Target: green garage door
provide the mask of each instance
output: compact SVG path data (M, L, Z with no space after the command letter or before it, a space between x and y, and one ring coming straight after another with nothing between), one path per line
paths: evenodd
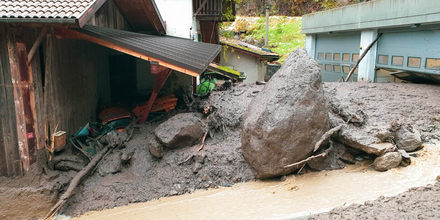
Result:
M350 70L352 68L359 57L360 37L360 32L355 33L333 34L327 34L317 35L316 40L315 53L315 59L318 63L321 69L322 77L322 82L332 82L340 80L343 76L345 78ZM354 74L351 76L350 81L357 81L357 70L355 70Z

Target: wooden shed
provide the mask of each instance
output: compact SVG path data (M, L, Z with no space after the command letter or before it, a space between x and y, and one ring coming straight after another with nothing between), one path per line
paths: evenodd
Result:
M15 176L24 174L37 159L38 151L44 152L48 137L55 129L67 131L68 137L88 122L96 119L98 106L112 101L112 88L130 89L141 81L150 87L152 91L149 102L154 101L158 91L173 70L178 77L187 77L183 82L192 83L192 77L198 76L219 53L221 49L219 45L194 42L189 40L164 36L166 30L154 0L47 0L0 0L0 159L0 176ZM162 67L160 73L154 74L150 71L150 61L154 61ZM134 75L145 74L133 81L129 78L130 70ZM125 85L120 83L125 79L129 79ZM125 70L117 73L118 68Z

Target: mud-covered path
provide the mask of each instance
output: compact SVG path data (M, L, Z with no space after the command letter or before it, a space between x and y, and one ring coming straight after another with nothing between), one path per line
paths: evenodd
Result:
M437 176L440 172L439 160L440 141L437 145L429 144L422 150L417 152L418 157L413 158L413 165L406 167L401 167L385 172L375 171L370 165L373 161L365 161L341 170L314 172L301 175L289 175L285 181L278 180L259 181L237 184L231 187L211 190L199 190L194 193L175 197L162 198L158 200L101 211L88 213L75 219L84 220L149 219L281 219L308 218L310 214L326 211L338 206L345 206L355 203L359 204L369 200L377 199L381 196L394 196L411 188L424 186L434 183ZM403 198L408 203L415 204L428 199L439 202L438 193L429 198L425 195ZM421 206L416 210L406 210L406 215L400 215L402 218L425 212ZM346 216L360 216L347 214L350 210L363 211L356 204L346 211L338 210ZM376 208L382 212L386 211L375 201L367 204L376 204ZM367 205L365 209L374 214L374 209ZM388 207L388 213L400 207ZM381 199L382 204L391 199ZM322 219L323 215L315 218Z

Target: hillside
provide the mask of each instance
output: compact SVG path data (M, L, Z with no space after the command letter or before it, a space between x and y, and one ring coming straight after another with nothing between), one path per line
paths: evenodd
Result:
M281 55L280 62L283 62L291 51L304 46L305 40L305 35L301 34L302 21L301 17L271 16L269 19L269 35L268 48ZM221 27L220 34L222 38L234 38L260 47L264 45L265 25L266 20L265 17L237 17L236 22L231 22L223 23Z

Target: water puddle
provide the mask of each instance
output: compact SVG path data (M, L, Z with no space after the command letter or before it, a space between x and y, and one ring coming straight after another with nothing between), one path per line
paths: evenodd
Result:
M208 190L199 190L194 193L180 196L162 198L148 202L129 205L101 211L90 212L73 219L80 220L147 219L279 219L291 219L329 210L335 207L376 199L381 196L392 196L403 192L410 188L432 184L440 173L440 168L437 164L440 158L440 142L435 145L430 144L416 154L420 156L412 159L412 164L407 167L401 167L385 172L379 172L374 170L369 161L350 166L342 170L315 172L302 175L290 176L283 182L274 180L268 181L259 181L237 184L231 187Z

